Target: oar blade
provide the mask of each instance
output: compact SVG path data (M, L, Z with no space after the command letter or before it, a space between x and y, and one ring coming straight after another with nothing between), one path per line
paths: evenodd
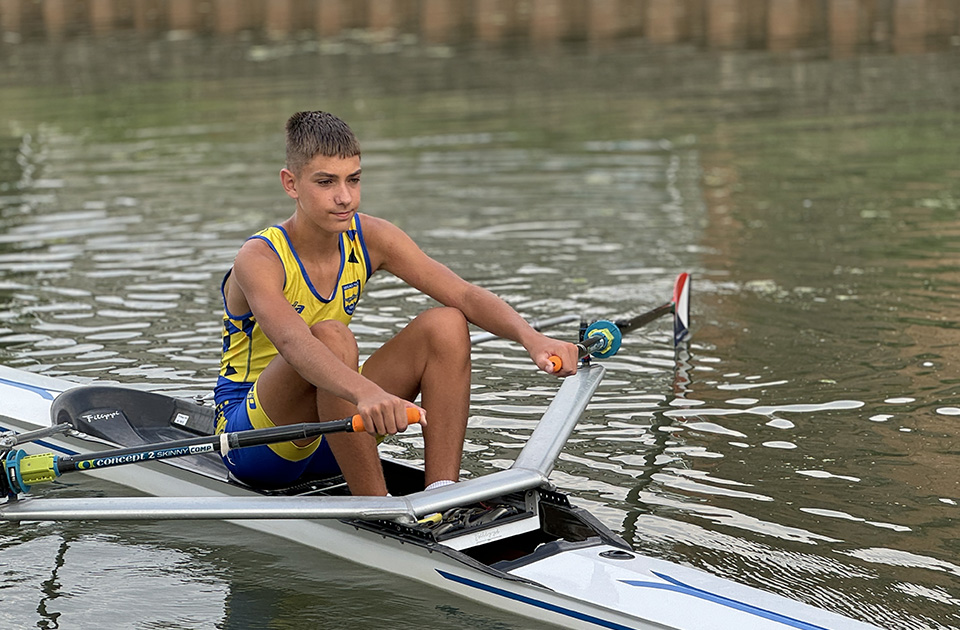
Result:
M688 338L690 333L690 299L691 277L689 273L685 272L679 275L675 283L673 296L674 318L674 342L675 346L680 344Z

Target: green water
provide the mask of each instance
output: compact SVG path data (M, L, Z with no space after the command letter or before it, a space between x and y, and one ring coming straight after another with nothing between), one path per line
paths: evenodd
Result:
M460 274L499 293L529 318L572 312L600 318L634 314L665 302L677 272L692 272L694 338L677 371L665 321L627 338L552 479L643 552L699 567L885 627L917 629L960 627L957 458L960 371L957 360L960 266L956 239L960 202L957 52L830 59L815 53L709 52L623 43L603 53L572 46L545 52L371 44L360 40L268 46L222 40L146 41L118 38L1 45L0 74L0 362L74 380L117 381L185 395L207 393L217 375L220 279L244 237L292 212L279 186L283 121L297 109L329 109L352 123L364 146L364 210L399 223L424 249ZM274 628L345 627L531 628L534 624L318 554L217 524L30 525L0 528L4 627L93 627L108 607L121 627ZM474 404L464 469L469 476L509 465L552 391L552 380L534 372L515 344L493 342L474 351ZM386 277L376 276L354 319L362 350L368 352L429 303ZM54 495L117 492L110 484L82 479L44 491ZM417 460L419 444L408 438L385 446L395 456Z

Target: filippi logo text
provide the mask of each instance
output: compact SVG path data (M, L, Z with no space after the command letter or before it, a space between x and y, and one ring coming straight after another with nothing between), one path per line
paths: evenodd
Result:
M80 417L81 420L90 423L101 421L110 420L119 417L122 413L118 410L110 411L82 414Z

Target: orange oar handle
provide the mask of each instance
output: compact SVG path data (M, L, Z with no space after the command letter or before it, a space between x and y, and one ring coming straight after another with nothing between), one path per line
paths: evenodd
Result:
M559 356L555 355L551 355L548 360L553 366L553 371L554 373L561 369L562 365L562 361Z
M407 407L406 410L408 425L415 424L420 421L420 410L414 407ZM365 431L363 420L359 414L357 414L352 417L352 432L361 432Z

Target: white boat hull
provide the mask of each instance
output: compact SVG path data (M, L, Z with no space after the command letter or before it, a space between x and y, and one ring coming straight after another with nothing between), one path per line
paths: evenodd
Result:
M487 567L459 551L442 544L398 544L397 539L347 522L331 519L244 519L231 522L365 565L434 586L449 593L561 627L593 629L700 630L704 628L739 630L879 630L872 626L687 567L646 556L594 539L568 545L550 554L531 553L528 561L498 569ZM154 497L259 497L255 492L161 462L149 462L112 470L85 472ZM3 429L23 432L49 426L50 406L56 395L76 384L0 366L0 395ZM67 435L54 435L28 447L31 452L87 453L102 450L104 445ZM44 499L19 501L25 508Z

